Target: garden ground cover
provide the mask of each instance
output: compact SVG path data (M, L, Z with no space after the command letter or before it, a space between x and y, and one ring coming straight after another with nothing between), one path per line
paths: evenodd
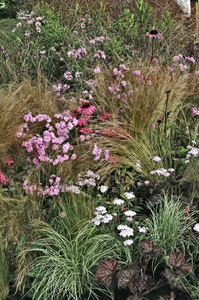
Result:
M144 0L138 0L132 10L126 8L115 18L107 13L105 3L100 2L98 8L77 5L69 8L67 18L61 10L44 2L17 12L16 19L1 19L0 52L0 112L0 213L1 217L0 254L0 299L6 299L13 294L20 299L115 299L137 300L142 299L195 299L199 298L198 275L198 238L199 172L198 121L199 111L198 92L199 88L198 47L192 29L176 22L167 10L157 20L152 9Z

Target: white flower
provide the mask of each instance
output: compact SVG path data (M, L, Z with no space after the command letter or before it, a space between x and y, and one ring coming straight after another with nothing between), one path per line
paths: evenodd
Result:
M155 156L154 158L153 156L153 161L158 162L162 161L161 160L161 158L157 156Z
M127 229L130 228L126 225L121 225L123 224L117 226L118 231L119 230Z
M121 199L115 199L113 202L113 204L117 205L121 205L124 204L125 201Z
M133 241L132 239L127 239L129 240L125 240L124 243L125 246L130 245L134 242Z
M129 236L133 236L134 234L134 230L131 228L129 227L126 229L121 230L120 234L119 235L124 237Z
M173 172L176 170L173 168L169 168L168 171Z
M103 186L103 185L97 188L100 189L101 193L105 193L108 189L108 186Z
M127 217L126 220L127 221L131 222L133 219L131 217Z
M133 192L126 192L124 193L127 199L130 199L135 198L135 194L134 196Z
M147 179L144 183L146 184L144 185L149 185L150 183L149 179L148 181Z
M109 214L105 214L107 215L103 216L102 222L105 223L109 223L109 221L113 220L113 216Z
M96 207L96 212L99 212L103 214L107 212L106 208L103 206L100 206Z
M131 210L127 210L129 211L124 212L125 215L129 217L132 217L136 215L136 212Z
M148 228L144 227L138 226L138 229L140 233L146 233L147 229Z
M199 232L199 223L198 223L194 225L193 229L198 232Z

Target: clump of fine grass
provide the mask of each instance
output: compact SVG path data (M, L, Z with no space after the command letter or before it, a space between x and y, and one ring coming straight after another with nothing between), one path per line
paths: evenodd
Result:
M31 233L33 233L32 229L35 223L37 223L41 218L40 205L39 201L36 201L32 199L30 200L28 196L24 196L20 199L16 199L6 196L0 195L0 217L1 221L0 223L0 227L3 228L6 233L4 237L4 242L6 247L9 246L10 242L14 241L19 242L23 236L27 236Z
M107 234L98 234L95 227L90 224L82 224L81 229L77 232L75 227L73 230L68 230L64 221L59 221L65 231L65 234L60 234L59 232L52 229L41 229L40 232L42 237L28 245L26 249L23 250L22 255L26 255L29 253L36 253L37 257L32 261L30 263L27 269L28 272L34 272L37 268L37 274L32 285L33 299L46 299L50 298L57 299L63 299L67 296L67 299L74 299L78 300L83 296L87 294L87 297L94 296L97 300L96 290L100 289L96 282L94 273L99 262L105 259L119 259L120 255L120 251L119 242L114 238Z
M197 94L198 89L195 83L196 79L195 75L191 72L185 80L183 73L177 69L169 73L159 66L149 66L146 61L142 61L136 65L130 66L130 71L123 71L124 78L118 79L113 73L113 69L103 67L102 72L96 75L96 79L97 87L93 87L95 97L93 102L98 108L100 114L111 113L111 119L97 124L96 128L100 133L94 138L93 142L104 149L108 149L110 153L118 156L120 166L134 167L139 159L142 167L142 173L145 177L153 168L153 163L150 158L157 150L161 153L161 149L158 150L159 138L164 137L171 140L175 133L176 127L171 125L175 123L180 111L194 103L194 98ZM114 85L118 85L119 90L114 94L110 92L109 87L113 87ZM106 169L108 173L119 165L106 165ZM140 70L141 76L134 75L135 69ZM169 111L169 118L165 121L165 117ZM162 124L158 128L158 120L161 120ZM156 134L153 134L152 126L155 127ZM126 81L125 87L120 84L124 81ZM120 100L117 99L117 95L120 95ZM151 84L147 83L150 78ZM158 167L163 167L160 163ZM121 97L122 93L126 96ZM173 144L170 144L171 149Z
M17 158L21 147L21 141L18 140L16 134L19 130L19 127L25 123L24 119L24 115L30 112L34 115L45 113L51 116L58 112L58 108L53 94L49 89L47 82L43 81L38 77L38 82L33 82L29 79L25 79L21 84L14 83L7 86L0 91L0 108L1 112L0 117L0 152L4 152L11 151L12 156Z
M192 229L195 222L193 214L187 215L185 207L180 200L180 198L176 200L171 196L164 194L164 196L160 198L160 202L159 207L160 208L156 209L150 206L149 207L152 216L145 220L147 228L148 237L152 239L155 245L160 246L166 255L177 250L175 249L179 249L184 252L185 252L187 246L189 246L193 242L191 234Z

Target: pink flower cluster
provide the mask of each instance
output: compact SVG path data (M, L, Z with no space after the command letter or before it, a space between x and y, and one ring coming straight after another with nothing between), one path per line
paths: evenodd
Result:
M7 183L7 180L5 176L1 170L0 171L0 183L4 185L8 184Z
M14 163L14 160L10 158L6 158L2 159L2 162L4 163L5 167L6 165L9 166Z
M102 151L102 149L97 147L97 146L95 143L93 150L92 149L92 154L95 155L95 159L94 160L96 161L100 159ZM106 150L104 152L104 159L107 160L108 160L109 156L109 152L110 151Z
M101 58L105 60L111 57L107 56L109 55L105 55L105 52L100 50L98 50L96 54L94 54L93 58L97 58L100 59Z
M178 55L173 57L173 62L176 62L181 61L179 60L183 58L182 54L178 54Z
M92 25L92 21L91 16L86 14L84 17L85 18L78 17L77 20L78 22L79 20L79 24L82 29L86 28L86 24L90 25L91 23Z
M195 116L199 116L199 106L198 108L194 107L190 110L192 111L192 115Z
M80 60L83 56L87 55L87 53L86 48L80 48L75 51L75 49L70 50L68 53L68 57L70 57L74 56L76 58L80 58Z
M24 141L22 145L26 148L29 153L32 153L34 158L32 160L35 165L39 168L40 162L49 162L55 165L63 162L69 159L68 151L73 150L73 146L67 141L69 137L69 132L78 124L78 120L70 115L70 111L65 111L64 114L55 114L54 118L58 120L53 127L50 121L52 121L49 116L40 114L35 117L32 116L31 112L24 116L24 120L31 123L45 121L46 121L46 130L44 130L42 135L38 134L27 141ZM17 133L17 137L23 137L24 126L22 126L19 133ZM77 155L72 154L70 159L75 159ZM28 125L26 125L25 129L28 130Z
M26 29L24 35L28 37L29 36L31 32L29 24L30 25L35 25L35 30L40 33L41 31L42 21L44 24L44 16L38 16L36 17L34 12L32 12L29 14L18 13L18 14L17 18L22 22L20 22L16 25L17 27L12 30L12 32L16 32L16 29L22 27L23 27L24 23L29 26L27 30ZM32 28L33 32L34 30L34 28Z

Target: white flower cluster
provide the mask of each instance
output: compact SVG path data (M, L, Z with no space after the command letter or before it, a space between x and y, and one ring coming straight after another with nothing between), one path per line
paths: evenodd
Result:
M108 214L106 208L103 206L99 206L95 209L95 213L96 217L91 220L91 221L93 224L98 226L99 225L102 223L109 223L112 219L113 221L113 216L110 214Z
M131 198L135 198L135 196L133 192L125 192L124 194L128 200L133 199Z
M96 178L98 180L100 179L100 175L94 173L93 171L89 170L88 170L86 174L82 176L81 174L78 175L79 177L78 183L76 183L80 186L82 186L87 185L88 187L91 186L96 186L96 180L95 182ZM82 178L83 177L85 178Z

